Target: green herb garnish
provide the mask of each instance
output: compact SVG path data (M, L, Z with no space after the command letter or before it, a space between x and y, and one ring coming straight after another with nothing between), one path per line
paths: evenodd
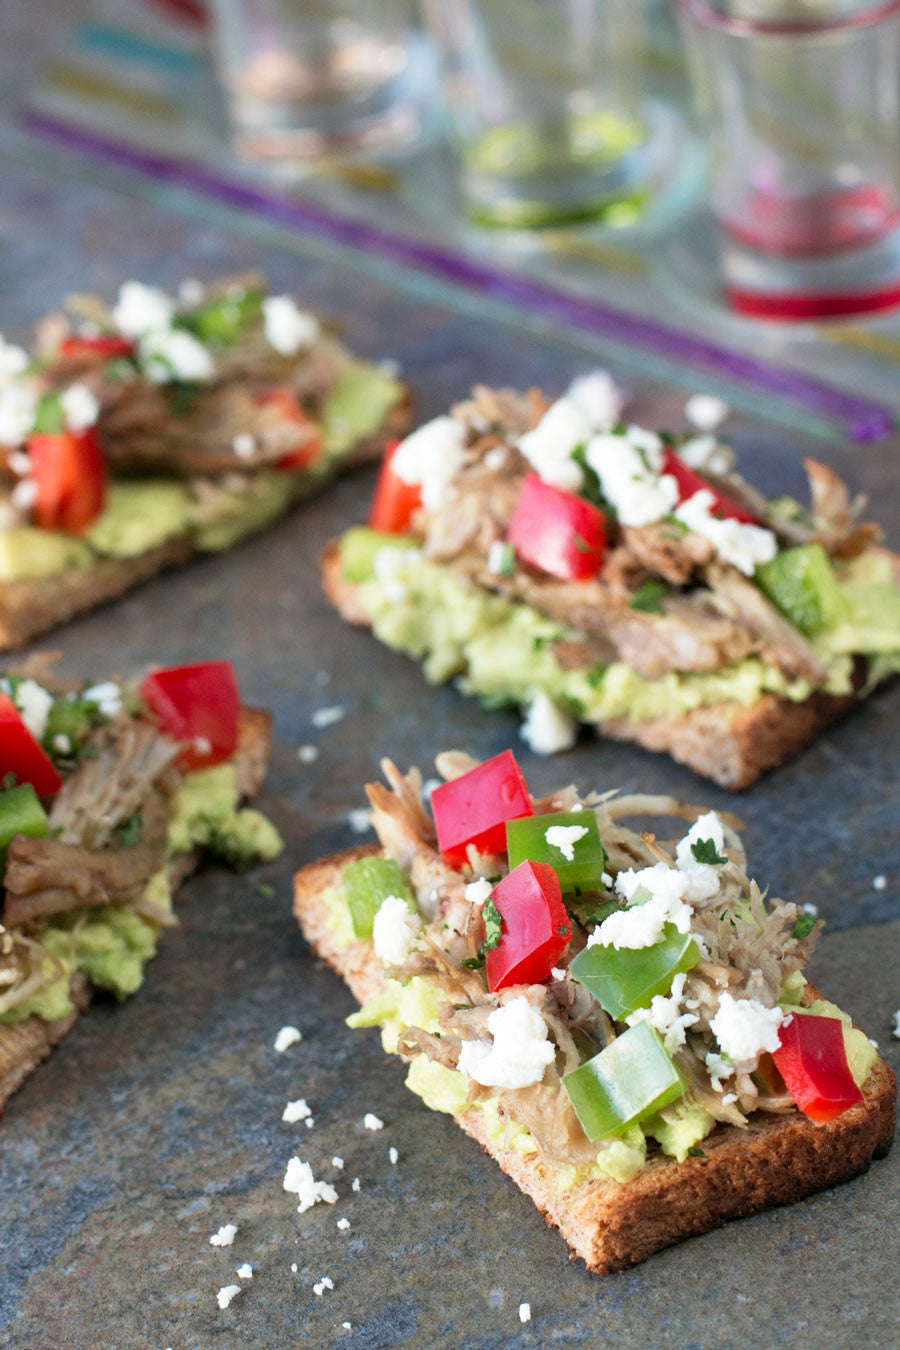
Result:
M119 823L115 830L117 842L123 847L132 847L140 843L143 823L141 811L136 811L131 815Z
M496 948L502 937L502 919L500 913L495 904L492 897L488 897L481 908L481 914L485 927L485 936L482 946L482 951L487 952Z
M719 854L712 839L701 839L691 844L691 852L695 860L700 864L715 865L723 865L729 862L728 858Z
M633 594L629 601L629 608L636 611L648 613L662 613L661 599L669 592L666 584L654 578L647 578Z
M799 941L807 937L815 925L818 921L817 916L809 913L803 913L798 916L792 931L792 936Z

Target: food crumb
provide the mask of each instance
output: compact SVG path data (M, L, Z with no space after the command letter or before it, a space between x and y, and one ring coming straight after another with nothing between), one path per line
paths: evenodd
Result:
M305 1119L305 1126L309 1129L313 1128L315 1122L314 1117L310 1116Z
M817 905L811 902L806 902L801 907L803 912L813 917L817 917L819 912Z
M359 1177L354 1177L352 1183L351 1188L353 1192L359 1192L361 1188L360 1180Z
M253 1278L253 1270L251 1265L245 1262L237 1268L236 1272L239 1278L243 1280L248 1280Z
M341 1324L343 1329L348 1330L352 1329L352 1323L349 1321L345 1321Z
M342 720L346 715L346 711L342 706L335 705L321 708L313 712L311 720L313 726L319 729L325 729Z
M685 417L690 423L701 431L710 432L716 430L727 417L730 411L729 406L722 400L715 396L698 393L690 397L685 404Z
M343 1170L344 1166L344 1161L340 1156L335 1155L331 1160L332 1166L339 1170Z
M218 1247L224 1247L231 1246L233 1242L238 1230L236 1225L230 1223L221 1226L217 1231L209 1237L209 1244Z
M334 1284L330 1277L325 1276L320 1281L313 1285L313 1291L316 1296L322 1296L325 1290L334 1290Z
M369 1130L376 1131L383 1129L384 1123L381 1119L369 1111L364 1117L363 1122L364 1128Z
M893 1020L892 1035L894 1039L900 1040L900 1008L893 1015Z
M309 744L304 744L299 747L297 752L298 758L301 763L308 764L315 762L319 755L319 749L315 745Z
M311 1111L305 1099L297 1099L286 1104L282 1116L282 1121L291 1124L311 1118Z
M519 1304L518 1313L519 1319L521 1323L526 1323L531 1321L531 1306L529 1302L523 1302Z
M343 1217L337 1221L337 1228L340 1230L345 1231L350 1228L350 1221L345 1217Z
M884 874L878 874L873 878L872 885L873 889L877 891L882 891L886 889L887 879Z
M348 822L353 832L360 834L366 833L371 828L370 815L368 808L357 808L352 810L348 814Z
M241 1291L241 1286L236 1284L233 1284L221 1287L216 1295L217 1299L218 1307L223 1310L227 1308L233 1300Z
M295 1026L287 1025L281 1028L277 1034L274 1044L275 1052L282 1053L295 1044L302 1041L302 1036L299 1030Z
M297 1273L298 1269L298 1264L294 1261L291 1265L291 1273Z
M399 1156L398 1151L395 1147L391 1146L388 1153L389 1160L392 1166L398 1162Z

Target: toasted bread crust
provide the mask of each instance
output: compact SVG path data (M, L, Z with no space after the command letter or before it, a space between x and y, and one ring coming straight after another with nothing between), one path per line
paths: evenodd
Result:
M497 1145L488 1138L482 1111L470 1110L454 1118L532 1199L548 1223L558 1228L570 1247L593 1272L606 1273L624 1269L665 1246L723 1225L729 1220L800 1199L865 1172L873 1158L885 1155L891 1144L895 1128L896 1086L891 1069L879 1058L864 1087L865 1101L826 1125L816 1125L796 1111L781 1115L756 1112L746 1130L720 1125L702 1142L703 1155L679 1163L660 1152L651 1156L643 1173L624 1186L614 1181L582 1183L565 1192L554 1186L537 1159ZM304 868L295 876L294 911L313 950L339 973L362 1003L385 987L382 969L369 942L358 942L342 950L330 928L328 911L321 898L324 888L338 884L344 864L357 858L379 854L381 849L372 845L353 849Z
M618 718L593 726L599 736L633 742L649 750L663 752L721 786L733 790L743 790L768 771L795 755L825 727L843 717L860 701L856 695L836 696L818 692L798 703L767 692L750 705L726 703L702 707L678 716L641 721ZM338 543L329 544L322 552L321 575L325 596L347 622L357 626L369 626L369 620L358 600L358 587L341 575Z
M75 975L69 995L75 1007L66 1017L49 1023L35 1015L15 1023L0 1023L0 1113L7 1100L71 1029L80 1013L86 1011L92 992L83 977ZM271 744L271 715L261 709L243 708L241 716L238 748L235 758L236 781L241 797L252 797L258 792L264 777ZM173 856L169 862L169 875L173 890L197 868L203 855L198 851Z

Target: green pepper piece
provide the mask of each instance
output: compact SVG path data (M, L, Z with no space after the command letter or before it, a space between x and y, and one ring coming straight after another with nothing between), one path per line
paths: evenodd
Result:
M418 541L412 537L374 530L364 527L354 527L345 532L340 541L340 559L342 576L352 582L361 583L371 579L374 575L374 557L383 547L402 548L414 548L418 546Z
M416 904L402 871L394 860L381 857L359 859L347 864L342 872L347 904L350 911L355 936L359 939L368 939L372 937L374 919L383 901L391 895L405 899L411 911L418 912Z
M32 784L22 784L0 792L0 853L4 853L11 839L17 835L27 835L31 837L42 837L48 834L49 829L47 817Z
M524 861L549 863L556 871L563 893L572 893L578 890L597 890L603 888L602 877L606 862L606 854L601 842L595 813L587 808L581 811L553 813L510 820L506 823L507 844L510 871ZM586 831L579 839L570 841L572 860L567 860L564 850L546 840L547 831L555 827L580 827Z
M49 710L42 743L51 756L67 752L60 752L55 743L55 737L62 735L68 739L72 756L77 756L79 749L89 733L98 723L107 720L100 716L98 704L80 697L72 699L55 699Z
M215 346L226 347L235 345L251 322L258 317L262 309L262 294L257 290L246 290L218 296L190 311L179 315L176 321L177 325L190 331L201 341Z
M791 623L805 634L812 633L838 618L843 606L843 598L827 553L820 543L812 543L786 549L756 569L755 580L762 590Z
M583 1065L563 1076L562 1082L587 1137L594 1140L622 1134L627 1128L680 1098L686 1090L686 1085L655 1031L643 1021L630 1028Z
M620 1020L639 1008L649 1007L653 997L668 991L676 974L690 970L700 959L699 947L690 935L680 933L673 924L665 924L663 939L652 946L639 949L621 949L595 944L584 948L568 966L572 978L583 984L613 1019Z

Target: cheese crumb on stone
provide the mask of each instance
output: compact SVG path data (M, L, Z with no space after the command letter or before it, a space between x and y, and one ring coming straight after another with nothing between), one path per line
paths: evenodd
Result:
M305 1099L299 1099L287 1102L282 1115L282 1121L288 1123L293 1124L311 1117L311 1111Z
M395 1146L390 1146L388 1153L389 1161L392 1165L396 1165L399 1159L399 1153Z
M302 348L312 347L319 339L321 331L319 323L314 315L298 307L292 296L285 295L267 297L263 301L264 332L267 341L280 355L293 356Z
M365 1129L373 1131L378 1131L384 1128L384 1122L374 1114L370 1112L364 1116L363 1125Z
M361 1185L359 1177L354 1177L351 1186L351 1191L358 1193L361 1189Z
M286 1025L281 1028L277 1034L274 1043L275 1052L282 1053L292 1046L302 1041L302 1036L298 1028L290 1025Z
M413 946L422 929L420 917L411 911L405 899L391 894L382 901L373 921L373 942L375 953L385 966L401 965L408 959Z
M222 1226L213 1234L209 1237L209 1244L218 1247L226 1247L232 1245L238 1230L236 1225L230 1223Z
M578 733L577 722L547 695L543 692L538 692L530 703L526 717L520 729L520 735L537 755L551 755L571 748L575 743Z
M345 1321L341 1324L343 1329L348 1330L352 1329L352 1323L349 1321Z
M298 758L301 763L308 764L315 762L319 755L319 750L315 745L307 744L299 747L297 752Z
M878 874L873 878L872 885L873 889L877 891L882 891L886 889L887 879L884 874Z
M517 447L543 481L566 491L577 491L583 483L583 472L580 465L571 456L575 449L586 444L595 428L577 403L569 397L563 397L553 403L535 428L519 437Z
M338 1170L343 1170L344 1166L344 1160L339 1156L336 1155L331 1159L331 1163L334 1168Z
M778 1007L770 1008L753 999L735 999L728 991L720 995L718 1009L709 1026L729 1067L729 1073L749 1073L756 1069L760 1053L764 1051L773 1052L779 1048L779 1030L786 1017ZM716 1077L728 1076L717 1073Z
M713 395L698 393L688 398L684 409L687 420L701 431L710 432L715 430L723 423L730 413L729 405L719 398Z
M337 1228L342 1231L347 1231L350 1227L350 1221L346 1217L342 1217L337 1222Z
M521 1302L518 1308L518 1316L521 1323L527 1323L531 1321L532 1314L531 1311L531 1306L529 1302Z
M421 426L402 441L391 461L391 469L403 482L420 487L423 506L428 511L438 511L454 496L453 482L465 463L465 428L461 422L450 416L440 416Z
M554 1060L554 1048L548 1038L547 1027L541 1014L522 995L491 1012L487 1020L487 1027L493 1041L489 1044L481 1040L463 1041L457 1066L461 1072L482 1085L515 1089L539 1082L547 1065Z
M894 1039L900 1040L900 1008L893 1015L892 1035Z
M334 1285L333 1281L330 1277L326 1276L313 1285L313 1291L316 1296L322 1296L325 1291L334 1289Z
M241 1280L249 1280L253 1278L253 1271L252 1266L248 1263L244 1263L237 1268L236 1273Z
M230 1284L219 1289L217 1296L218 1307L223 1310L227 1308L233 1300L241 1291L241 1286L236 1284Z
M589 833L588 828L580 826L561 826L557 825L546 828L545 839L550 846L559 850L567 861L574 862L574 846L578 841Z
M334 1187L329 1183L315 1180L310 1164L294 1156L289 1160L283 1181L283 1189L298 1196L298 1212L302 1213L311 1208L317 1203L322 1202L333 1204L337 1201L337 1193Z
M298 1264L295 1262L293 1262L290 1268L292 1273L298 1273Z
M346 715L346 710L339 706L331 706L318 709L313 712L311 719L312 725L318 729L325 729L342 720Z
M348 823L351 829L354 833L361 834L366 833L371 827L371 816L368 808L354 808L348 814Z
M801 907L803 912L813 917L817 917L819 912L818 906L811 902L806 902Z

